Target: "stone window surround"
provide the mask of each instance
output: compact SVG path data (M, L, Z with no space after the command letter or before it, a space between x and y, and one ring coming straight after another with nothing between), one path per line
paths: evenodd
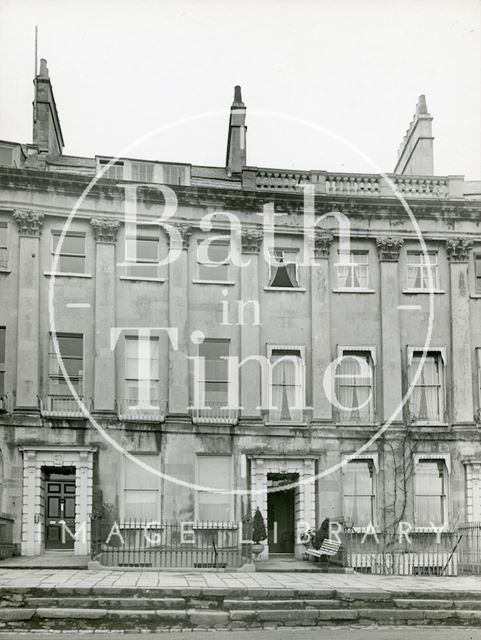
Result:
M66 466L75 467L76 487L76 506L75 531L79 531L84 522L86 533L85 542L80 534L74 541L74 555L88 555L90 551L90 520L92 512L93 460L94 447L44 446L24 446L19 449L23 454L23 496L21 553L26 556L39 555L44 551L44 513L41 498L42 476L42 467L49 466L65 467Z

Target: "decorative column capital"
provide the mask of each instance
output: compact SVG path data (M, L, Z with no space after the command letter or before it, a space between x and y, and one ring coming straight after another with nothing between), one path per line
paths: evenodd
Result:
M316 230L314 236L314 254L315 258L329 258L329 253L331 244L334 238L332 234L324 231Z
M192 234L194 229L192 225L188 223L175 222L170 225L175 228L180 235L180 240L181 244L180 248L184 250L188 250L190 238ZM169 246L175 247L178 243L177 239L168 233L168 242Z
M248 229L242 229L241 244L242 249L242 253L247 254L257 254L259 253L263 238L263 233L261 229L246 228Z
M463 238L450 238L446 240L446 248L449 262L467 262L469 252L473 245L473 242L467 239Z
M13 214L13 218L16 222L18 226L20 236L36 237L40 237L44 219L44 214L38 211L26 210L16 210Z
M386 262L396 262L399 260L400 250L403 245L404 241L402 238L395 238L388 236L384 236L376 238L376 243L378 252L379 260Z
M91 218L90 223L94 232L96 243L102 243L115 244L118 230L120 227L120 221L113 218Z

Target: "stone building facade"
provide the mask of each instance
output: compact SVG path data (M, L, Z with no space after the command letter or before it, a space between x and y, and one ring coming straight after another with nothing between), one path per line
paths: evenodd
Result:
M227 523L241 520L258 505L268 522L268 552L300 553L294 531L297 522L316 527L326 518L383 529L405 519L418 529L481 519L481 444L479 439L481 394L481 206L479 186L458 175L433 176L432 119L422 96L391 175L352 174L263 168L247 165L246 110L237 86L231 110L225 168L101 156L82 158L65 155L61 126L45 61L35 81L33 143L0 142L0 384L1 511L14 517L14 539L20 553L33 556L51 548L73 548L76 554L88 554L91 517L107 513L122 523L132 518ZM265 375L259 363L248 361L238 371L239 407L227 402L232 385L225 357L262 357L279 367ZM61 542L59 520L86 534ZM216 236L207 253L216 266L203 264L201 242ZM306 241L306 206L318 224ZM343 247L340 220L349 224L349 250ZM274 240L268 248L267 220L275 220ZM238 266L229 251L230 241L245 265ZM226 212L234 214L241 225L235 230ZM194 366L200 355L205 366L199 375ZM205 404L198 406L198 388L203 388ZM314 265L303 259L310 246Z

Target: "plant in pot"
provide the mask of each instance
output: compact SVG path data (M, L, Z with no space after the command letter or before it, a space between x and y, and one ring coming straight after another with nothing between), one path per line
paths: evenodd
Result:
M252 548L252 552L255 554L256 558L261 554L265 546L261 543L267 538L267 533L264 519L259 507L257 507L253 517L252 528L252 539L253 543Z

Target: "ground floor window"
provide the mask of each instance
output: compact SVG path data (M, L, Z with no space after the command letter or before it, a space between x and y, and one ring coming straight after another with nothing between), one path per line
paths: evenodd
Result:
M230 456L198 456L197 460L198 480L198 484L203 487L224 491L228 491L231 487L232 469L232 461ZM230 494L215 493L207 490L200 490L197 492L196 519L200 521L213 521L230 522L232 519L232 500Z
M446 468L444 460L426 460L420 459L417 463L415 469L415 502L414 509L415 523L417 527L424 527L441 526L447 521L446 502Z
M124 458L123 514L123 520L135 519L139 520L158 521L161 519L161 478L153 472L140 466L128 458ZM145 464L156 471L160 471L160 456L156 453L152 454L133 454L136 459Z
M375 523L375 483L374 464L373 460L353 460L346 464L344 470L344 519L355 527L364 527Z

